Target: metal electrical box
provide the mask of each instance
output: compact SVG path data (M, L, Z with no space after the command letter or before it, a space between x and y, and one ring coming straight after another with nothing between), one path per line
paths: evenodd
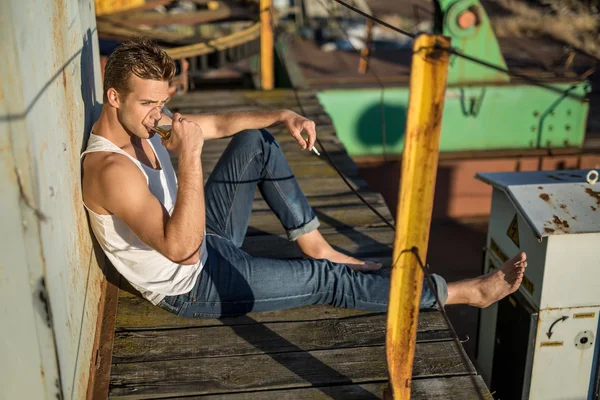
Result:
M600 183L594 183L595 171L582 170L505 173L479 173L477 178L493 186L492 203L484 268L485 273L499 267L507 260L521 250L527 253L528 266L525 271L523 283L518 291L499 302L481 311L477 352L477 363L484 379L498 400L530 399L535 400L583 400L598 399L599 371L599 345L596 339L599 333L600 295Z

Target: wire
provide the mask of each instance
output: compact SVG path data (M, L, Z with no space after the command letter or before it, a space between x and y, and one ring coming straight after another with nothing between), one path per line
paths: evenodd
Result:
M317 136L316 140L321 148L321 150L331 165L343 181L360 200L391 229L395 232L395 226L390 222L369 203L352 185L346 178L329 155L319 138ZM376 74L371 69L371 72L380 86L381 90L380 102L382 123L382 136L385 141L385 116L383 106L384 97L383 96L384 85ZM294 94L302 116L306 117L306 113L298 95L298 91L296 87L292 87ZM358 52L358 51L350 42L349 37L338 22L338 26L343 33L354 50ZM283 58L279 52L275 51L279 60L282 65L285 65ZM320 0L318 0L331 16L332 14L331 10ZM279 36L279 32L271 27L276 36ZM273 20L272 10L269 7L269 11ZM359 56L362 57L362 56L359 51Z
M451 54L489 68L526 81L540 87L563 94L573 99L583 102L587 101L584 96L579 96L568 93L569 90L565 91L528 76L511 71L506 68L501 67L480 59L467 55L453 47L448 48L440 46L436 49L447 51ZM341 0L333 0L337 3L369 19L394 31L405 35L414 39L416 35L386 23L352 6Z
M372 68L369 68L369 72L375 79L380 87L380 98L379 102L382 139L382 147L384 160L387 161L387 135L385 113L385 106L384 93L385 87L382 81ZM361 53L352 43L349 36L342 26L341 23L336 20L332 10L321 0L317 0L321 5L336 22L338 27L346 39L351 48L358 54L359 58L364 59L366 63L368 61L368 57L363 56Z
M397 32L405 35L414 39L417 35L393 26L371 15L367 14L360 10L340 0L333 0L343 6L379 24Z
M452 325L440 298L434 283L426 267L421 258L417 246L410 249L401 251L400 255L406 252L411 252L416 258L419 265L422 270L429 289L434 295L439 309L448 327L452 334L453 338L459 349L463 347L454 328ZM316 140L320 147L322 152L329 162L344 182L357 197L395 233L396 230L395 224L389 221L380 213L354 188L334 162L318 137ZM292 88L298 105L300 109L301 115L306 116L303 105L298 95L298 90L292 84ZM468 370L471 365L465 353L459 350L461 360ZM483 393L475 381L475 376L471 374L471 379L474 383L473 384L481 398L483 398ZM275 51L280 62L285 65L282 57L279 52ZM277 36L278 34L277 30L273 30ZM396 265L397 260L392 265Z

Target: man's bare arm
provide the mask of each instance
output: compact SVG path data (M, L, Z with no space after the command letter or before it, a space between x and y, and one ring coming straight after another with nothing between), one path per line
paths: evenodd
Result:
M151 193L144 177L136 166L124 156L115 154L110 156L101 173L98 180L98 188L103 197L101 203L102 207L121 218L143 243L153 248L172 261L181 264L194 264L198 262L199 256L199 248L202 242L204 230L203 218L184 218L186 211L193 213L194 201L185 200L198 190L187 182L199 175L202 183L201 169L190 173L181 174L178 191L178 197L171 217L156 197ZM185 168L183 164L179 170L195 168ZM202 207L204 202L202 197Z
M316 132L314 122L305 118L290 110L279 110L275 111L255 112L236 112L220 114L209 114L187 115L184 117L196 123L201 126L205 140L217 139L231 136L245 129L260 129L269 127L281 123L285 124L291 134L298 142L302 149L312 148L316 140ZM301 134L304 130L308 136L308 143L302 138Z
M196 264L199 259L199 249L204 239L205 221L205 207L202 170L200 156L203 143L201 129L187 121L173 123L173 134L168 142L163 142L171 150L179 153L179 173L177 199L171 217L156 197L150 191L144 177L136 166L124 156L115 153L109 156L99 176L99 191L102 195L102 207L120 217L136 234L142 241L174 262L182 264Z

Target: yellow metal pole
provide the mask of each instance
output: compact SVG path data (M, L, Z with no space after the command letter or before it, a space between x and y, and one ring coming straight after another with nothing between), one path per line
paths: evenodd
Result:
M441 49L450 45L449 39L441 36L429 35L419 35L414 43L410 82L409 103L405 141L402 159L401 184L396 222L396 232L393 255L394 262L392 271L388 311L386 340L387 344L387 356L390 379L388 390L392 389L394 400L410 399L410 393L419 306L423 280L423 273L414 254L410 252L413 247L417 248L421 259L425 260L427 250L439 153L440 134L449 60L449 53Z
M260 52L260 57L261 85L263 90L269 90L273 89L274 83L273 36L271 11L272 13L272 4L271 0L260 0L260 14L261 28L260 43L261 47Z

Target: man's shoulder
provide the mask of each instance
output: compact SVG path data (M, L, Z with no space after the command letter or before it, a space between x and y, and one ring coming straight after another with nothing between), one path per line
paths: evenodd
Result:
M144 176L137 166L125 155L119 153L102 151L87 153L82 163L82 171L84 187L100 189L102 193L111 188L125 184L128 185L134 185L139 182L141 184L146 184ZM98 192L94 189L93 192Z
M147 183L142 173L136 165L126 156L122 154L111 152L98 151L86 154L82 167L82 172L83 176L82 183L84 201L94 212L102 214L108 213L112 213L116 200L122 200L123 196L129 197L133 197L142 192Z
M126 156L120 153L105 151L96 151L85 155L82 166L83 171L85 175L91 176L98 178L101 176L114 173L116 171L121 170L125 172L138 169L133 162Z

